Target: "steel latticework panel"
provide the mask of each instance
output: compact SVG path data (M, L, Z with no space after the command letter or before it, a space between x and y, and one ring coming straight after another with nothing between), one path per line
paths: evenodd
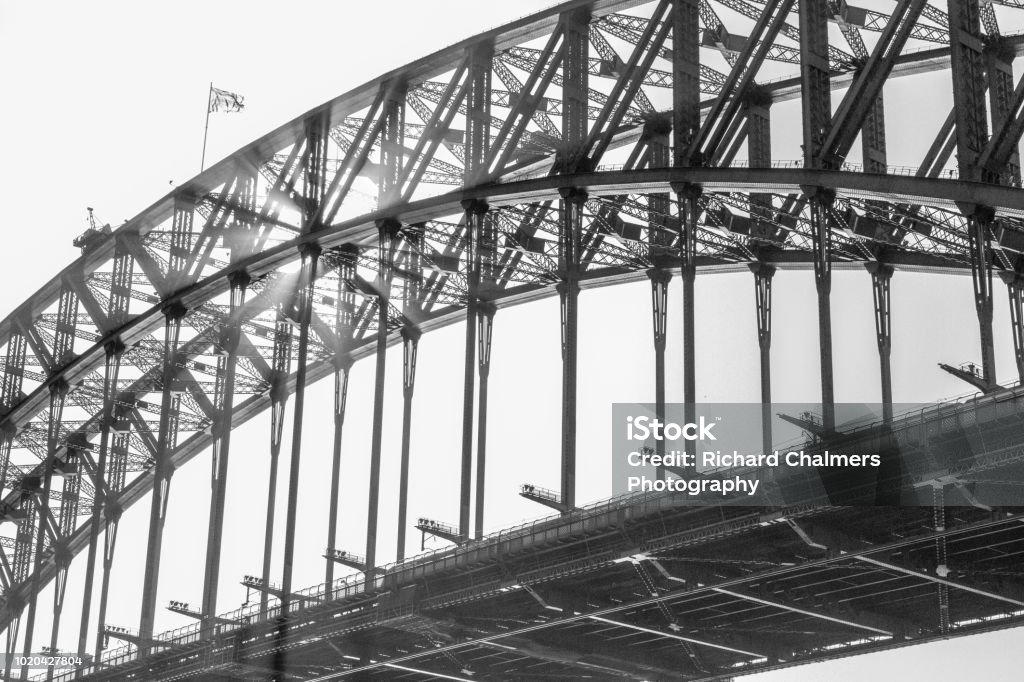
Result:
M1012 0L899 0L888 14L827 0L571 0L392 71L277 128L178 188L117 229L91 229L76 240L83 254L0 323L0 619L10 651L46 646L35 625L42 589L55 583L51 648L61 629L78 631L78 654L96 656L87 679L263 679L287 666L287 679L573 678L712 679L1022 624L1024 528L1017 507L979 503L975 487L997 477L1020 479L1019 440L996 427L989 451L968 462L949 456L937 474L900 483L936 489L934 506L847 506L842 495L777 507L689 507L658 496L620 498L580 510L575 501L579 289L649 279L652 287L658 410L664 407L667 282L681 276L685 401L696 402L694 279L697 273L754 272L763 402L771 403L771 280L778 268L814 270L824 430L834 436L831 280L833 269L867 269L872 281L886 420L891 420L889 281L900 270L971 275L982 355L979 367L946 368L991 398L1016 406L1021 391L995 375L992 292L1000 278L1008 286L1017 364L1023 381L1024 198L1017 147L1024 129L1024 84L1012 76L1024 35L999 32L999 17L1020 7ZM558 491L524 487L523 496L557 510L560 516L493 536L482 535L488 379L493 316L500 308L557 295L561 305L562 403ZM457 525L420 520L416 527L452 542L452 550L383 566L377 546L386 349L401 343L404 399L398 538L403 560L417 343L422 333L465 321L461 465ZM326 583L306 590L292 584L305 385L334 378L332 481L337 482L349 373L355 360L375 360L365 552L337 550L338 491L332 488ZM269 495L262 574L246 578L260 604L222 615L216 598L231 429L270 410L271 489L284 482L282 500ZM154 632L167 497L175 470L212 445L215 457L202 604L195 629ZM886 118L916 116L884 104L884 85L930 71L947 72L955 105L918 168L887 166ZM138 632L121 634L136 646L102 652L110 572L122 513L152 491ZM802 143L802 159L772 156L772 105L799 98L800 120L785 123ZM82 624L60 623L70 562L84 562L87 585ZM367 579L334 579L334 562L358 569ZM950 417L958 426L982 408L962 406ZM701 61L711 50L724 57L724 72ZM275 536L274 507L285 512L283 537ZM860 137L863 163L847 161ZM905 439L926 427L904 423Z

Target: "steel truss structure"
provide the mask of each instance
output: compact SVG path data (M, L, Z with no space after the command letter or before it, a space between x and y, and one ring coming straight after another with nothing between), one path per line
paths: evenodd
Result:
M667 313L677 306L683 315L685 403L696 403L694 281L697 272L752 271L755 288L763 402L770 403L771 282L778 268L812 269L817 293L824 430L834 429L830 297L833 268L866 268L873 283L883 400L891 405L889 290L894 271L965 273L973 280L982 354L980 368L951 370L984 392L997 392L992 322L996 275L1008 285L1018 369L1024 380L1023 298L1024 202L1017 149L1024 126L1024 80L1014 80L1012 63L1024 50L1024 35L1001 35L998 17L1023 6L1016 0L898 0L888 15L829 0L571 0L388 73L289 122L189 181L117 229L90 230L77 241L83 254L0 323L0 588L0 620L10 651L56 645L60 627L78 629L78 652L101 658L118 526L123 512L152 490L139 628L132 636L142 658L167 652L154 628L166 503L175 470L208 447L214 451L203 604L195 614L207 641L219 636L217 583L232 429L269 409L271 475L262 575L246 579L260 594L258 620L308 607L314 600L292 581L305 385L332 376L335 386L333 462L325 582L331 600L337 563L377 576L386 348L402 344L404 383L397 557L404 560L410 440L418 341L422 332L466 322L460 516L453 525L422 519L415 525L466 548L483 539L488 379L493 320L502 307L556 295L561 299L562 404L560 489L524 488L523 495L571 516L575 509L578 296L583 288L647 279L651 280L658 403L664 406ZM372 356L376 364L365 553L336 549L341 449L349 371L355 361ZM949 72L954 105L916 169L888 167L883 85L929 71ZM589 618L586 628L624 628L675 639L690 662L686 678L721 679L740 671L727 660L704 656L701 637L608 607ZM965 546L1014 523L967 514L932 524L928 535L900 544L895 528L924 522L901 517L886 536L882 520L863 519L874 541L906 554L953 534ZM772 155L772 105L799 99L801 159L786 162ZM647 557L634 561L627 572L654 597L635 608L669 611L676 596L661 583L683 580ZM87 566L82 622L61 623L67 571L73 559ZM571 635L518 650L526 657L573 667ZM451 624L416 621L416 605L401 603L415 637L454 637ZM55 583L52 633L35 633L41 590ZM832 622L879 635L908 631L904 624L869 625L852 615L829 615ZM284 538L274 534L276 481L287 476ZM713 589L720 599L783 603L778 597L736 591L725 582ZM822 580L870 580L868 572L843 577L834 552L821 561ZM819 646L818 658L874 645L850 637ZM463 679L455 645L437 642L449 679ZM524 604L567 613L558 600L530 587ZM781 631L764 665L796 660ZM946 596L941 634L956 633L957 601ZM420 664L392 662L389 675L422 679ZM866 560L881 581L919 569L879 565ZM799 612L835 613L824 591ZM606 660L603 674L651 675L650 665L617 670ZM676 275L683 281L682 305L669 300L667 284ZM718 644L718 649L761 657L756 645ZM696 533L701 524L685 515L671 531ZM367 646L351 655L368 670L375 655ZM269 572L275 552L284 556L282 576ZM483 626L469 635L486 644L494 633ZM282 436L287 419L296 425L290 444ZM276 656L288 648L283 624ZM229 675L260 677L243 666Z

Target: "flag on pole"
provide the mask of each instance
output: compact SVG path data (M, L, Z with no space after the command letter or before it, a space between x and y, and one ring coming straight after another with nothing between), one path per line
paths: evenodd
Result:
M244 97L234 93L216 88L211 86L208 112L234 112L241 111L244 107Z

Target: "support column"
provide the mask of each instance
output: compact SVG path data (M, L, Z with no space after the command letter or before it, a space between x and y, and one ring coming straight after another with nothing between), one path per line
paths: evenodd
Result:
M22 506L25 516L18 524L13 564L14 579L19 582L25 581L29 576L30 567L34 562L33 557L35 525L39 516L37 499L33 496L23 497ZM15 603L11 603L8 607L18 611L18 616L11 621L7 631L7 652L12 653L17 651L17 644L22 615L25 604L24 599L20 599ZM11 682L13 658L8 657L4 673L4 682ZM24 337L17 333L14 338L19 338L24 343ZM23 647L22 651L28 651L28 647Z
M561 455L561 500L564 514L575 508L576 438L577 408L577 362L578 306L580 266L580 242L582 231L582 214L587 195L584 190L573 188L561 188L559 251L558 267L561 280L557 286L561 305L561 340L563 367L562 386Z
M157 456L155 465L150 523L148 535L146 565L144 575L139 633L141 654L149 651L148 641L152 641L162 546L162 535L165 522L170 483L174 468L170 459L176 440L177 418L181 395L173 390L177 372L176 364L181 324L187 310L179 303L174 303L165 308L165 337L163 359L163 384Z
M655 358L655 410L657 419L663 422L665 418L665 354L667 334L667 301L668 285L672 276L670 269L673 264L669 254L672 238L668 225L671 212L671 195L667 193L653 193L648 195L648 255L653 267L647 271L652 287L652 315ZM656 168L667 167L672 163L669 141L669 130L663 127L657 118L645 122L643 136L647 145L647 167ZM665 448L663 440L656 440L655 446L656 454L660 456L664 455ZM659 481L665 478L665 467L657 466L656 474Z
M105 634L104 630L110 587L112 568L121 512L120 506L112 500L104 500L104 513L105 519L102 574L100 599L97 614L97 621L94 660L98 662L104 646ZM112 496L121 491L125 483L128 458L129 436L126 424L122 431L114 435L110 451L110 469L107 475L108 486Z
M202 624L204 637L212 635L217 613L217 600L220 572L220 566L229 454L231 438L238 345L241 331L236 317L245 299L245 291L251 279L243 269L230 275L230 308L227 323L223 329L220 344L221 356L218 369L217 393L219 414L217 423L213 426L217 434L213 447L211 470L211 499L202 608Z
M683 288L684 404L684 417L686 423L693 423L696 419L696 393L695 298L696 254L696 237L700 212L698 200L702 193L701 185L693 183L674 183L672 187L678 197L680 220L680 246L681 272ZM696 442L688 439L685 443L685 451L691 461L695 461L696 451Z
M271 566L273 553L279 461L282 444L285 410L288 396L286 382L290 373L291 361L292 329L279 306L276 324L270 394L271 404L270 459L263 562L261 577L264 585L271 584ZM269 594L268 590L260 590L260 618L264 619L268 616Z
M304 394L307 372L307 359L309 340L309 332L318 262L322 249L316 243L308 243L300 247L301 266L296 314L298 318L299 332L294 400L294 415L290 464L282 579L281 612L283 618L289 611L291 599L300 469L301 459L301 438L303 430Z
M892 266L881 262L875 261L865 265L872 279L876 334L880 365L883 418L887 424L891 423L893 415L891 376L891 330L890 283L894 270Z
M754 276L758 341L760 356L761 416L762 424L762 452L767 455L773 451L772 422L771 361L771 328L772 282L776 269L772 266L760 261L751 264L750 268Z
M414 390L418 343L421 333L417 327L407 326L402 329L403 349L403 419L400 470L397 533L397 560L402 561L405 557L407 518L409 473L411 438L411 413Z
M89 523L89 543L87 555L79 640L77 652L80 657L88 654L88 639L98 545L98 538L104 510L111 502L105 498L108 490L112 495L114 491L108 469L108 460L110 456L111 432L115 417L115 398L118 392L117 385L124 344L116 338L105 345L105 360L100 445L94 484L94 499L91 519ZM109 328L115 328L123 323L128 311L132 284L133 260L123 247L118 246L115 250L110 299L107 312ZM102 619L98 625L98 631L103 629ZM107 527L111 522L108 516Z
M333 414L334 434L332 449L332 463L328 524L327 553L329 557L336 548L340 492L342 439L347 399L348 380L352 362L347 353L338 356L335 362ZM325 579L329 593L333 590L335 561L329 558L326 560Z
M50 385L50 410L48 424L46 455L41 465L42 492L38 494L39 514L34 567L26 624L25 652L30 652L39 593L43 585L40 574L44 557L55 564L54 588L55 592L50 646L55 647L63 605L64 592L70 556L62 544L62 537L73 530L77 507L77 479L70 490L65 483L58 520L49 508L53 477L57 470L58 450L61 446L59 438L63 412L70 386L57 372L74 358L73 349L79 303L73 289L65 285L60 292L55 332L49 358L39 358L49 374L55 377ZM73 456L69 444L65 444L65 461L70 463ZM27 677L27 664L22 669L22 677ZM48 667L47 678L52 678L53 669Z
M334 350L334 430L327 540L326 545L328 558L336 549L340 492L342 440L347 398L348 379L353 362L349 352L353 330L355 299L349 284L354 276L358 254L346 253L341 256L337 270L338 282L335 303L335 332L339 344ZM325 581L332 590L334 579L335 560L326 558Z
M825 168L819 161L831 124L830 81L828 30L829 7L826 0L802 0L799 5L803 147L804 167L810 169ZM834 198L834 192L820 187L802 187L809 200L815 279L818 301L819 336L823 426L828 432L835 427L830 304L831 278L831 242L828 221L828 211Z
M476 494L475 501L476 506L474 530L476 539L482 538L485 509L486 461L487 403L493 320L496 307L491 301L480 301L477 309L478 368L480 379L478 401Z
M47 443L47 457L42 464L42 489L36 491L36 503L41 512L37 514L36 537L32 576L33 585L30 594L25 624L24 652L28 653L32 651L35 621L39 593L43 586L40 576L47 536L47 504L50 499L53 473L53 466L61 417L68 388L67 382L57 381L50 388L50 413ZM26 662L21 669L21 679L28 679L28 666Z
M655 355L655 408L656 418L664 424L665 418L665 355L667 336L667 300L668 286L672 276L670 271L658 268L652 268L647 272L652 288L652 308L653 336ZM655 451L660 459L665 455L665 442L662 438L655 441ZM662 481L665 476L664 466L657 466L657 478Z
M999 274L1006 284L1009 298L1010 317L1014 348L1014 355L1018 371L1019 382L1024 385L1024 278L1017 271L1004 271Z
M50 399L50 413L47 457L42 466L42 489L35 492L35 503L39 511L34 517L37 524L34 558L31 578L33 585L31 590L25 624L24 653L32 653L36 611L39 592L43 586L40 577L47 533L47 502L50 498L53 469L53 456L56 446L56 440L65 398L68 388L67 383L59 382L52 385ZM28 680L28 666L26 662L21 668L20 679Z
M834 192L820 187L803 187L810 204L810 218L815 280L818 303L818 312L820 355L820 369L823 429L829 433L835 429L835 411L830 299L832 266L831 257L831 233L828 217L828 212L834 198Z
M380 276L379 287L374 404L369 482L366 552L366 568L365 572L367 589L371 589L376 562L377 522L378 517L383 420L384 384L386 368L387 339L389 324L390 294L393 274L395 243L401 225L396 219L383 219L378 222Z
M403 423L400 468L398 518L397 523L397 548L396 557L398 561L404 561L408 520L408 496L411 437L411 415L420 330L416 324L422 318L423 274L421 253L424 233L422 224L410 225L404 234L408 247L406 258L406 270L408 274L403 279L403 313L407 322L402 330L403 350ZM474 77L483 77L483 66L474 62ZM478 148L474 153L478 159L486 152ZM475 138L486 138L486 134L476 131Z
M968 230L974 295L980 334L982 377L984 384L991 388L997 386L994 351L994 339L992 325L993 318L991 224L994 217L992 209L984 206L974 205L972 206L961 206L961 210L968 219Z
M474 407L476 351L477 312L480 278L480 260L479 245L482 227L488 206L485 202L474 200L463 201L463 208L465 212L467 273L468 290L467 297L464 367L463 419L460 488L459 532L464 539L470 536L473 454Z

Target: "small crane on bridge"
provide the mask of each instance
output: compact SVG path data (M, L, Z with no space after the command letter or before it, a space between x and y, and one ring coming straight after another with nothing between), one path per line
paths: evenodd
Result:
M109 223L104 224L100 228L92 207L87 207L88 216L87 220L89 227L81 234L73 240L73 246L80 248L84 255L107 235L111 234L112 230Z

